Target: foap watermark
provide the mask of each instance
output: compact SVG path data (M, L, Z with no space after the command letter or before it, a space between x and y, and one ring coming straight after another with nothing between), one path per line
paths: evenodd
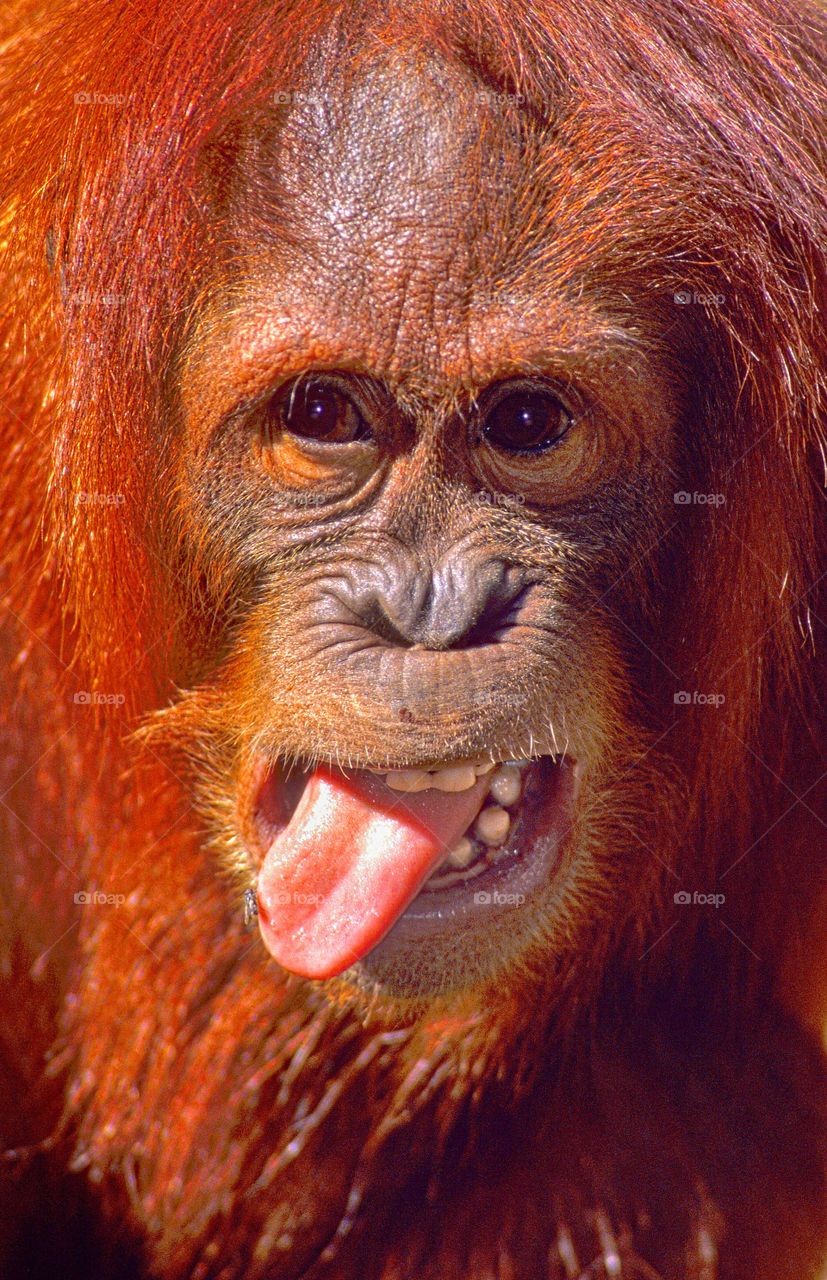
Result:
M315 906L320 905L323 901L323 895L319 894L305 893L294 891L290 892L282 891L275 894L275 901L277 905L282 906L290 904Z
M102 705L122 706L125 702L125 695L121 693L103 693L96 691L78 691L73 696L73 700L74 704L95 706Z
M698 505L719 506L724 504L726 500L725 495L721 493L706 493L683 491L678 491L673 494L673 500L676 505Z
M120 907L126 900L125 895L107 893L97 890L80 890L73 895L73 900L76 905L111 906Z
M520 92L512 93L481 89L477 91L476 98L479 103L491 107L520 106L526 102L526 96Z
M91 106L113 106L122 107L127 101L127 96L123 94L111 93L104 93L96 91L80 91L74 94L74 101L76 105Z
M506 893L495 890L493 891L478 891L474 893L473 900L476 905L485 906L522 906L525 902L525 895L520 893Z
M475 292L473 299L473 306L481 314L488 315L493 311L506 312L512 322L522 317L531 317L538 312L538 300L536 295L504 287L503 289L482 288Z
M725 695L721 693L705 693L697 690L691 691L681 690L674 693L673 700L675 705L684 706L693 705L719 707L725 703Z
M77 505L91 505L120 506L124 504L125 500L125 495L121 493L115 493L93 492L81 491L75 495L75 501Z
M111 293L103 293L97 294L84 288L73 293L66 294L64 301L66 306L85 307L96 305L106 308L116 308L126 305L128 299L126 295Z
M675 292L673 296L675 304L682 306L690 305L711 306L722 306L725 302L725 295L718 293L703 294L692 290L683 289Z
M697 891L691 892L682 890L674 893L674 901L676 905L695 905L719 907L725 902L725 895L720 893L704 893Z
M276 105L323 105L326 100L326 95L317 91L283 89L275 92L272 99Z
M525 495L518 494L512 495L498 492L494 493L484 490L479 490L474 497L475 504L482 506L492 506L507 509L521 509L525 503Z

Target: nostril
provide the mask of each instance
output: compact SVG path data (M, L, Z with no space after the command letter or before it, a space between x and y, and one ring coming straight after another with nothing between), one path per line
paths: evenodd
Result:
M514 623L527 588L523 588L507 599L490 599L476 623L469 629L463 640L462 647L472 648L492 643L497 639L498 633Z
M404 599L376 596L363 612L365 624L375 635L395 646L439 650L462 646L470 624L467 607L456 601L443 598L438 600L430 593L416 602L410 595Z
M511 575L489 565L488 572L481 572L475 580L466 566L408 584L408 591L378 592L362 602L361 614L365 625L376 635L392 645L437 650L478 647L490 643L515 614L525 589L522 580L516 582Z
M360 617L363 625L377 637L389 644L400 647L416 646L417 642L413 640L409 633L409 629L402 620L396 617L383 599L376 597L362 606Z
M478 647L496 641L499 632L513 621L529 584L524 569L498 561L473 555L442 560L435 568L411 557L398 557L390 566L372 567L368 572L328 586L327 594L348 619L389 646L437 650Z

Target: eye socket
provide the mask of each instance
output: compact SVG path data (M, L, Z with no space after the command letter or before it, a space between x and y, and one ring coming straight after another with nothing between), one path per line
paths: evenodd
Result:
M325 444L344 444L371 438L371 432L355 403L336 385L320 379L312 379L292 383L278 392L269 403L267 413L269 431L285 431L299 438Z
M510 453L539 453L557 443L572 425L573 415L557 396L551 392L530 387L513 389L499 398L485 416L482 428L483 438L495 448Z

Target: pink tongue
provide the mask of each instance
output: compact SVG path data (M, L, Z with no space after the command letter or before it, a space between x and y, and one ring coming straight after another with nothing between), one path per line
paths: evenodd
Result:
M465 792L448 794L433 790L411 794L394 791L377 775L363 773L347 776L321 768L311 776L291 820L267 851L257 884L260 930L271 955L286 969L309 978L329 978L343 971L373 948L388 931L431 873L470 825L481 806L488 787L486 775Z

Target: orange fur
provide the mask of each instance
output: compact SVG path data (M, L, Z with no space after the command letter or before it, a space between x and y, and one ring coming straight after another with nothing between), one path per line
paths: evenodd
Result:
M317 1L121 5L8 0L1 21L0 161L2 524L4 711L0 956L9 985L0 1005L0 1100L9 1120L9 1226L0 1230L10 1275L54 1263L38 1223L67 1229L66 1274L448 1280L571 1275L567 1239L583 1269L613 1249L668 1276L704 1277L704 1248L721 1255L720 1277L802 1280L827 1248L822 1210L823 1111L816 1084L824 1065L778 1007L781 970L797 1017L812 1028L824 1014L822 985L799 980L824 932L810 909L823 883L825 530L822 466L827 297L827 23L821 9L757 2L493 3L337 7ZM292 87L330 27L344 30L357 62L379 48L422 60L436 55L463 80L522 96L525 111L545 127L531 179L539 185L569 156L572 175L549 189L532 272L616 305L618 329L640 318L637 346L615 358L646 363L655 317L677 289L728 297L688 328L676 320L670 352L694 407L677 446L676 473L728 497L725 524L702 512L630 564L643 635L656 617L661 662L607 616L594 650L604 738L632 742L640 765L610 793L637 841L595 850L595 893L627 884L630 906L608 936L573 913L570 934L584 954L559 962L560 994L535 956L514 971L501 1005L480 1005L472 993L417 1013L378 1001L367 1009L275 973L238 927L238 894L204 851L204 811L230 804L215 778L236 763L233 733L266 734L247 648L227 657L221 642L237 604L222 555L187 517L175 470L182 387L199 343L222 347L222 305L209 270L222 251L221 159L280 86ZM726 884L727 926L681 921L664 947L676 866L690 887ZM726 718L693 711L665 726L660 708L676 684L725 696ZM72 895L93 887L125 898L111 911L79 913ZM284 665L301 685L301 652L287 638ZM91 710L74 698L91 690L123 700ZM630 696L611 667L629 652ZM76 102L76 94L115 95L113 104ZM194 810L191 760L202 761ZM794 948L808 927L810 956Z

